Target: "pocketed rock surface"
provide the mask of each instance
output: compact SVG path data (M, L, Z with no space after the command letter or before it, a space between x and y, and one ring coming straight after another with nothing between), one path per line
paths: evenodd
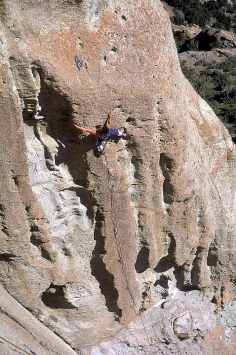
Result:
M0 281L4 289L0 293L7 300L1 307L0 345L6 354L15 354L21 350L43 354L120 354L196 354L232 353L235 342L235 253L236 157L235 146L228 132L209 106L194 90L181 71L168 15L159 1L54 0L50 1L4 0L0 6L1 25L0 30L0 153L1 175L0 214ZM95 142L91 137L79 139L74 123L87 127L102 125L110 111L114 127L126 127L129 140L107 144L104 155L98 157L94 151ZM41 326L36 334L26 319L34 316L34 327ZM55 347L46 346L47 341L40 341L40 330ZM14 335L19 324L23 324L25 334ZM11 315L20 306L18 318ZM8 302L12 305L9 313ZM79 60L75 65L75 55Z

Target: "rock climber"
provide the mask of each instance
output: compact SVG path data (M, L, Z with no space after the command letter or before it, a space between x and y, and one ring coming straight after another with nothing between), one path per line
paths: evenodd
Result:
M101 154L104 151L107 141L117 141L121 139L127 139L127 135L125 131L125 128L111 128L111 115L112 114L108 113L108 116L103 126L96 126L96 128L88 128L82 127L75 123L74 124L75 127L82 133L87 133L92 136L96 137L96 149L97 153Z

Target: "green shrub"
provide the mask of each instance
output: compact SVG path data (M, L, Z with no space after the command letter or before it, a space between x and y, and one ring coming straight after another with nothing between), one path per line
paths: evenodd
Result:
M175 18L174 20L176 24L183 24L186 22L189 24L196 24L202 27L215 25L215 27L227 30L236 31L236 0L233 0L229 2L225 0L221 0L213 1L215 0L208 1L202 4L199 0L166 0L167 3L175 8ZM183 13L184 16L180 16L180 12Z

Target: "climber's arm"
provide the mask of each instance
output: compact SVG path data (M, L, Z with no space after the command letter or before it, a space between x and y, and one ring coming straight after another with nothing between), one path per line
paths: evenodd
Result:
M83 133L87 133L93 135L97 135L96 129L94 128L88 128L82 127L77 124L74 124L74 125L77 129Z

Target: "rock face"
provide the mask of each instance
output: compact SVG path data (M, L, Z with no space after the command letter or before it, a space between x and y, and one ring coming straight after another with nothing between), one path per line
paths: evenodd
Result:
M216 338L213 334L213 330L216 325L216 320L213 311L214 306L205 301L199 300L199 291L192 291L184 296L180 293L176 295L175 300L164 302L161 308L155 307L150 308L141 318L140 321L132 322L126 330L122 330L112 341L102 342L99 346L92 349L91 354L96 355L102 354L106 355L113 354L196 354L217 353L217 346L211 347L209 353L206 347L206 343L202 341L209 333L216 343Z
M236 151L230 136L209 106L197 94L182 74L168 16L159 1L70 1L56 0L48 2L5 0L1 6L0 52L1 66L1 128L0 133L1 151L0 242L1 283L12 297L61 338L77 353L100 353L99 343L128 330L121 330L131 324L135 325L134 336L139 338L139 349L126 344L121 353L154 353L159 349L168 353L178 353L184 349L190 354L195 353L196 306L185 299L185 292L199 288L195 303L205 309L206 319L199 342L203 344L202 353L207 353L209 338L217 329L219 321L213 317L213 302L219 307L233 302L235 295L235 186ZM97 157L94 153L94 140L89 138L79 141L74 122L87 127L103 124L109 111L115 127L124 126L128 133L128 140L108 144L104 155ZM145 350L145 327L158 328L149 315L159 315L163 332L172 332L163 343L158 334ZM234 335L233 326L223 323L221 332L222 338L218 345L230 348ZM118 340L115 336L108 344L108 353L120 354L119 349L112 350ZM183 305L173 311L172 306L180 299L184 298ZM164 317L169 314L175 318L165 324ZM228 328L228 343L224 343L223 334ZM165 298L168 306L157 307ZM76 66L74 61L75 55L79 59Z

